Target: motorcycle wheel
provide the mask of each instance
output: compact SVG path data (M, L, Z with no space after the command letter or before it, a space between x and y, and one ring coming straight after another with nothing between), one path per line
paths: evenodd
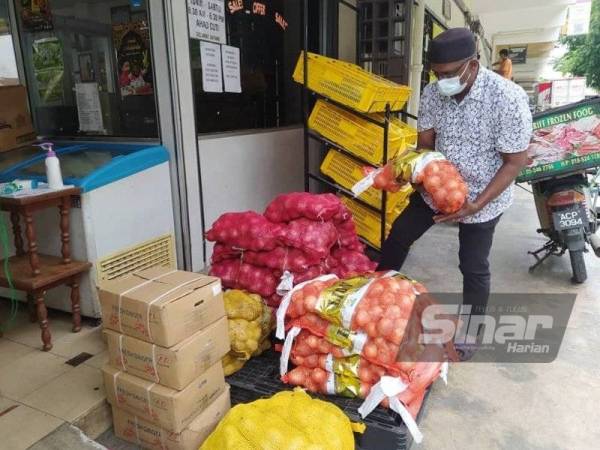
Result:
M569 252L572 269L573 274L572 281L575 283L580 284L585 282L587 278L587 272L584 257L584 253L582 250L574 251L572 250Z

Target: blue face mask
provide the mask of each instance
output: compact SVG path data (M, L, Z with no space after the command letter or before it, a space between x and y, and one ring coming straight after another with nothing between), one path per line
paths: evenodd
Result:
M469 64L467 64L461 74L450 78L440 79L436 82L439 90L442 95L450 97L458 94L462 92L467 87L467 82L461 84L461 79L464 74L469 66Z

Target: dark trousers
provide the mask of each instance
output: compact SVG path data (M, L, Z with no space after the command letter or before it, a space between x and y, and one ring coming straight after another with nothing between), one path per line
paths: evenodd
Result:
M489 297L491 276L488 259L493 239L495 228L501 216L487 222L470 224L459 223L459 267L463 276L463 304L472 306L472 314L483 314ZM384 244L378 270L400 270L404 263L412 244L422 236L434 223L433 217L436 213L426 204L419 193L415 193L411 196L409 205L393 224L391 232Z

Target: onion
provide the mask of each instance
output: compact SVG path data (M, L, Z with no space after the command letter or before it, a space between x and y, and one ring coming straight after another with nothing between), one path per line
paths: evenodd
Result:
M306 357L303 365L307 367L312 369L318 367L319 361L319 355L315 354Z
M327 374L324 370L320 368L316 368L316 369L312 371L311 376L312 380L317 384L320 386L324 384L326 382L327 378Z
M317 348L319 344L319 340L316 336L312 335L309 335L306 339L306 343L311 349L315 349Z
M361 381L366 382L370 382L372 378L372 374L370 369L364 364L361 361L361 365L358 370L358 376Z
M306 378L304 372L301 368L296 368L289 372L287 379L288 379L289 384L295 385L297 386L304 385Z
M365 330L370 337L374 338L378 336L378 333L377 326L376 322L369 322L365 328Z
M423 184L426 190L430 193L434 194L439 190L441 189L442 184L442 180L440 176L434 175L435 176L427 177L425 178Z
M383 336L387 336L391 334L393 332L394 326L392 319L383 317L378 323L377 329L378 329L379 334Z
M370 319L370 318L369 314L365 311L361 311L356 312L356 316L355 318L356 324L358 327L363 328L369 323Z
M371 386L370 384L364 382L360 384L360 389L359 394L360 398L366 398L370 392Z
M365 345L364 349L364 353L367 358L374 359L377 357L378 350L376 345L374 343L370 342Z

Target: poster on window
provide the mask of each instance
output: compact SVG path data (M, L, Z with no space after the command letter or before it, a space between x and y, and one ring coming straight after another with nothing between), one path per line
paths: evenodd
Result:
M153 94L153 79L150 49L150 43L149 28L147 22L142 21L113 25L113 41L117 54L117 61L118 75L121 97L125 97L133 95L149 95Z
M76 100L79 124L80 131L85 132L97 132L104 133L103 119L101 105L99 95L99 86L95 81L90 83L76 83L75 88Z
M52 30L53 28L52 16L50 7L49 0L21 0L21 16L23 29L27 31L45 31Z
M203 88L204 92L219 93L223 92L223 82L220 45L202 41L200 43L200 47L202 70L202 76Z
M63 99L63 86L64 66L62 45L57 37L35 40L32 45L32 62L37 91L42 104L51 104L62 103Z
M226 33L226 28L224 0L188 0L188 15L190 35L191 38L223 44L227 44Z
M223 76L225 92L236 93L242 93L241 84L240 52L240 48L224 45L222 47L222 54Z

